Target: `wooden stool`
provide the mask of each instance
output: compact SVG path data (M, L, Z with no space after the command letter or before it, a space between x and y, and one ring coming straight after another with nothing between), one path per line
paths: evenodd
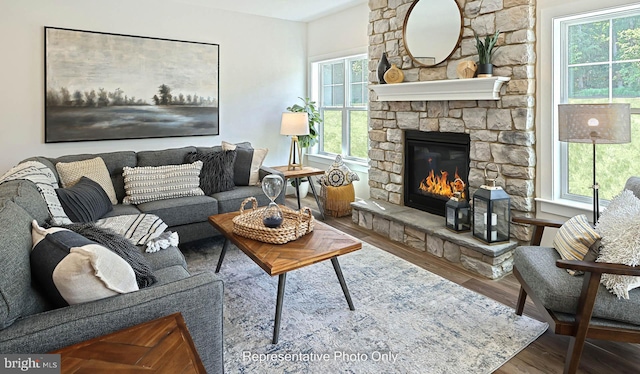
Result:
M351 203L355 201L355 191L352 183L347 185L338 187L321 185L321 198L323 202L324 212L333 217L341 217L351 215L352 210Z

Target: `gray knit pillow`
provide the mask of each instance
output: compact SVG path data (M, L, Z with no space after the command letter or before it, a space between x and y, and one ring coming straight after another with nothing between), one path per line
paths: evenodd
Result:
M205 194L199 186L200 181L199 178L203 163L200 160L190 164L158 166L159 167L137 167L133 168L124 166L123 171L124 185L126 196L123 200L123 204L139 204L152 201L189 196L201 196Z
M235 187L234 180L234 165L236 158L236 150L228 151L198 152L191 152L186 155L184 161L190 163L197 161L203 161L203 166L200 175L200 187L206 195L211 195L220 192L231 190Z

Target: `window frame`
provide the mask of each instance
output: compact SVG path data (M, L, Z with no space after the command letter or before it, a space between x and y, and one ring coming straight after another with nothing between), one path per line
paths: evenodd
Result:
M342 126L341 137L342 140L340 148L344 160L362 164L366 163L369 159L350 155L351 142L350 130L351 128L351 112L366 112L368 115L368 98L364 101L364 105L360 106L355 106L351 105L352 90L352 83L350 73L351 62L365 59L362 81L354 82L366 85L364 92L368 92L367 84L368 86L368 57L367 53L359 53L319 60L312 63L312 82L313 95L318 105L318 109L323 120L318 129L320 134L316 154L327 157L334 157L338 154L324 150L324 110L341 111ZM343 62L343 72L344 76L343 89L343 101L342 105L325 106L324 99L324 95L323 66Z
M558 140L558 128L557 107L559 103L568 103L568 70L569 66L580 66L606 64L610 67L609 72L609 101L613 96L612 83L613 65L621 61L615 61L610 48L608 61L599 63L586 63L569 65L568 60L568 44L567 31L570 26L583 23L590 23L622 17L634 14L640 14L640 3L609 8L596 8L577 14L561 15L551 18L552 26L550 45L553 52L551 56L551 83L550 112L549 117L552 125L546 138L550 140L552 145L546 148L551 150L550 162L553 167L549 174L539 171L538 175L543 178L547 176L551 177L552 183L548 186L542 186L542 198L537 199L542 205L543 212L568 216L590 211L593 197L569 193L568 152L569 144ZM631 116L640 114L640 108L631 107ZM608 205L608 200L600 199L600 206ZM545 202L557 205L559 207L552 207ZM557 213L563 210L568 213L561 214ZM612 25L608 30L611 36ZM542 155L541 160L548 159ZM545 74L540 74L541 80Z

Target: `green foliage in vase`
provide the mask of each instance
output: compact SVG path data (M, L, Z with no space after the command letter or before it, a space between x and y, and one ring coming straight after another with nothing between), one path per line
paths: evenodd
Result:
M309 131L309 135L303 135L297 136L301 147L306 148L313 146L317 143L317 139L319 135L316 125L322 123L322 118L316 106L316 102L311 100L310 98L300 98L304 105L295 104L285 109L291 112L306 112L308 115Z
M475 40L476 38L476 47L478 52L479 60L479 64L491 64L492 54L495 48L497 48L496 44L500 33L499 29L494 35L487 35L483 42L474 31Z

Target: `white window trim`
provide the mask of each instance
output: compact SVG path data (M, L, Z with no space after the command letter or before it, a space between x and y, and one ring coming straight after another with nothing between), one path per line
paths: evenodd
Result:
M309 89L308 96L314 101L319 103L319 88L317 82L314 78L318 75L317 63L334 59L343 59L350 56L361 55L368 55L368 46L364 46L320 55L310 56L308 59L308 85ZM335 156L319 153L318 145L307 149L307 161L315 163L330 166L335 159ZM342 159L348 167L354 171L364 173L368 173L368 160L362 161L349 158Z
M536 88L539 95L536 113L536 131L539 141L537 147L538 161L536 169L536 188L539 193L536 199L538 216L562 217L567 218L580 214L586 214L589 218L592 213L592 203L585 203L560 198L560 170L553 165L560 165L560 146L555 129L553 124L557 123L557 114L554 109L554 102L558 102L560 93L553 88L558 86L561 78L558 69L554 65L554 57L560 53L560 40L554 42L554 29L556 19L561 17L578 16L597 11L637 4L637 1L609 0L606 7L602 7L602 0L577 0L560 3L550 0L539 5L539 23L536 28L538 32L539 47L537 54L539 58L536 70L537 81Z

